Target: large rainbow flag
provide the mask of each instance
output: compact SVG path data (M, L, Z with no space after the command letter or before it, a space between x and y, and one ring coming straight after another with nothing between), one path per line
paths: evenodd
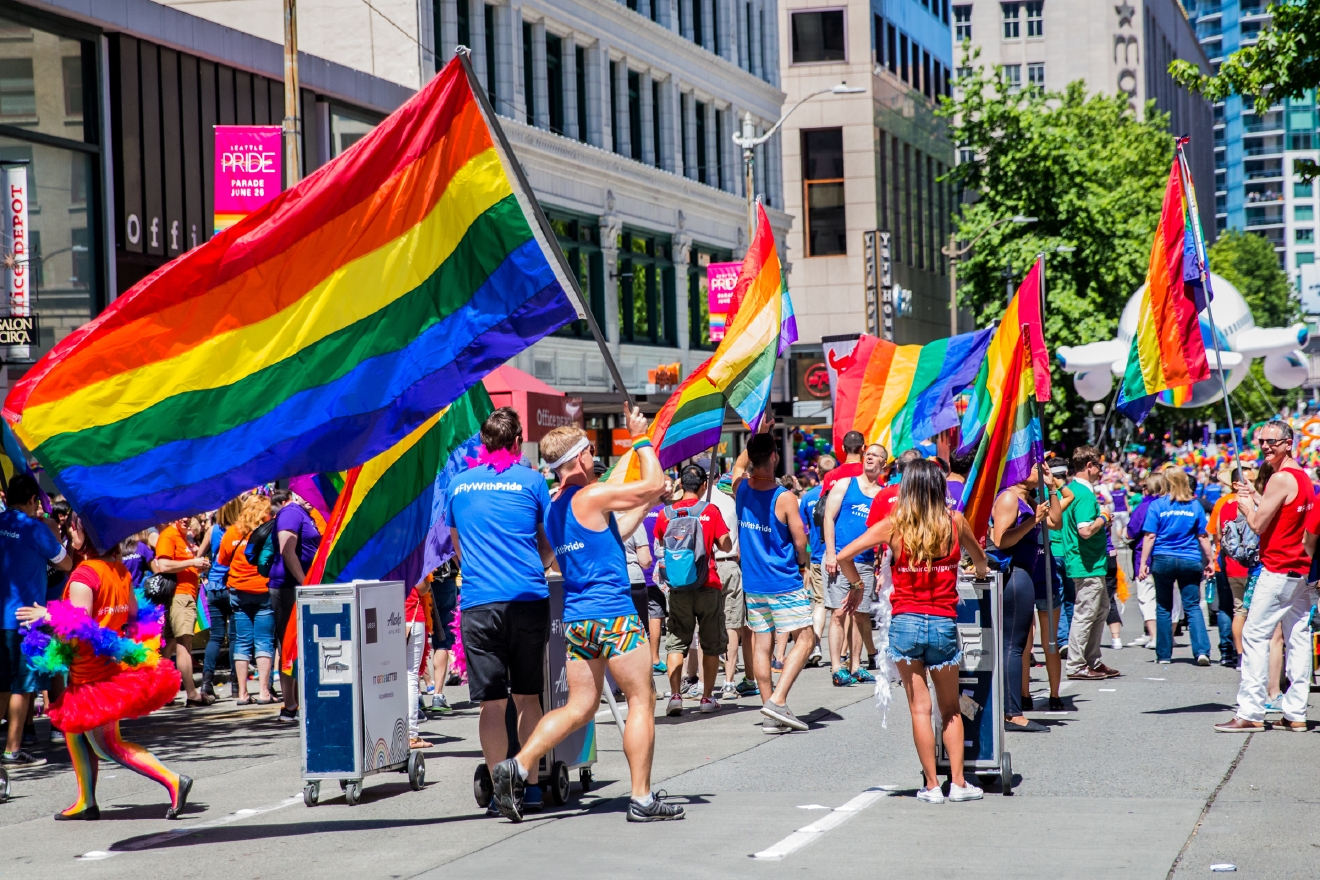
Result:
M960 422L953 400L975 379L994 331L989 329L934 341L925 345L899 345L864 334L837 373L835 402L834 447L841 450L844 435L853 429L862 433L869 443L881 442L894 457Z
M707 378L708 359L689 375L671 395L652 421L648 434L662 467L670 468L717 445L719 441L725 412L725 397ZM640 479L640 465L634 452L631 448L601 479L617 484Z
M974 384L974 390L962 424L962 455L975 448L975 458L964 488L963 512L978 539L985 540L993 503L1000 491L1028 477L1031 467L1045 458L1038 408L1036 330L1040 323L1040 286L1042 265L1039 260L1026 276L1002 318Z
M10 393L2 413L81 516L98 547L150 525L216 506L256 484L301 474L345 471L393 447L497 366L578 315L533 218L532 196L516 186L510 157L502 154L457 58L415 96L349 150L239 223L145 279L44 357Z
M1176 157L1171 167L1158 226L1155 233L1145 285L1141 295L1136 328L1116 406L1138 424L1145 419L1161 392L1170 391L1165 400L1176 407L1189 399L1194 383L1211 378L1199 316L1210 295L1205 257L1198 246L1198 217L1192 209L1192 181L1183 177L1181 157ZM1179 154L1185 140L1178 140Z
M771 227L763 206L759 204L755 236L744 258L732 297L730 309L731 318L724 338L706 367L709 379L754 433L758 429L769 401L775 362L797 338L797 328L790 296L784 281Z

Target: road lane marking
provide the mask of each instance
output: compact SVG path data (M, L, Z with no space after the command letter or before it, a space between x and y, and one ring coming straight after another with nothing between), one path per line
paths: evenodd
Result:
M1116 688L1099 688L1098 691L1101 692L1116 692Z
M791 834L765 850L755 853L752 857L759 860L781 860L797 850L818 839L825 833L841 825L882 798L890 795L896 787L890 785L870 788L820 819L795 831ZM808 805L802 808L813 809L822 808L818 805Z
M86 861L103 860L123 853L143 850L167 843L182 835L230 824L258 815L281 809L303 801L301 794L280 802L253 809L244 809L210 821L197 824L192 824L124 844L117 849L110 851L91 851L76 857L77 860Z

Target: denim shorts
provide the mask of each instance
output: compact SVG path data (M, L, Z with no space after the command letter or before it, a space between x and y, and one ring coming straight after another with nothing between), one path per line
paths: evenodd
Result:
M904 613L894 616L890 626L888 652L895 662L921 662L928 668L937 668L959 663L961 656L957 633L956 621L952 618L913 613Z

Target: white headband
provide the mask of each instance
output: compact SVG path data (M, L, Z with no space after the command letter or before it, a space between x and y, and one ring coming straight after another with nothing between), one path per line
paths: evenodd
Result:
M590 445L589 437L584 436L576 443L562 456L554 462L549 463L548 467L553 470L556 470L575 458Z

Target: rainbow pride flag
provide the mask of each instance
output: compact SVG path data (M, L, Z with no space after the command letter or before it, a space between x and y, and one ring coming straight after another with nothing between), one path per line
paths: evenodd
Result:
M339 496L344 487L347 475L346 471L334 473L303 475L289 479L289 488L309 503L316 512L328 523Z
M953 401L975 378L993 335L991 328L919 345L899 345L864 334L837 373L835 406L834 447L841 450L844 435L853 430L863 433L868 443L881 442L894 457L960 422Z
M1172 392L1164 400L1176 406L1190 398L1193 384L1211 378L1199 316L1211 294L1205 257L1198 245L1198 218L1191 206L1194 195L1190 178L1183 178L1181 155L1171 166L1159 223L1155 233L1145 285L1141 295L1136 328L1116 406L1138 425L1143 421L1162 392ZM1186 139L1179 139L1177 148L1180 154Z
M295 475L349 470L393 447L496 367L576 316L569 289L534 221L532 195L517 188L510 157L502 154L457 58L416 95L350 149L230 229L152 274L46 355L9 394L2 414L78 511L96 545L104 547L146 526L214 507L255 485Z
M1039 260L1023 281L1004 314L974 384L970 402L963 419L961 455L975 449L975 457L964 488L963 511L976 537L984 542L993 503L1000 491L1025 479L1033 465L1045 458L1038 408L1038 390L1035 376L1037 327L1040 323L1040 264Z
M5 488L15 475L31 473L27 456L18 441L8 423L0 422L0 477Z
M689 375L671 395L652 421L648 434L662 467L669 468L710 449L718 444L724 420L725 397L707 378L708 359ZM635 453L630 449L602 477L603 481L619 484L640 479L640 467Z
M758 204L758 219L754 238L744 258L732 298L726 334L708 364L709 379L754 433L758 428L768 405L775 362L797 338L797 328L790 296L784 281L772 231L764 207Z

